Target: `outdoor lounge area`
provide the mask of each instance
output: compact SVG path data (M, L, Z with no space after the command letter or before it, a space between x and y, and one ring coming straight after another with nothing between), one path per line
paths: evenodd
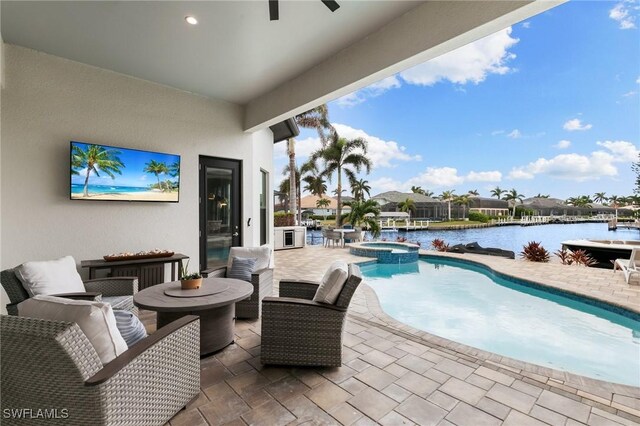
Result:
M239 320L236 325L236 342L217 355L201 359L201 391L198 399L170 421L171 425L240 424L363 424L522 425L636 424L640 419L638 390L577 377L559 376L550 370L487 353L430 335L399 323L383 313L373 292L365 285L359 287L349 308L345 330L342 366L321 368L266 366L260 363L261 344L260 321ZM622 303L638 304L640 291L629 293L621 273L613 283L610 271L598 270L568 275L560 265L532 265L524 269L514 269L512 260L476 256L505 272L527 276L533 274L542 281L607 297ZM317 279L335 258L358 263L364 258L348 254L348 249L309 247L301 250L276 252L276 282L284 278ZM142 312L141 316L149 328L153 328L153 314ZM588 275L592 278L590 286L583 287ZM311 256L315 259L312 266L306 260Z
M640 313L640 286L628 284L633 262L619 262L625 273L464 254L424 252L424 246L372 247L357 223L325 232L325 246L311 247L291 229L281 235L298 249L277 251L274 190L281 171L274 157L285 141L299 135L295 118L382 80L551 9L565 0L480 1L296 1L34 2L2 0L0 46L0 271L0 424L111 425L425 425L640 425L640 388L514 359L432 334L394 318L383 309L383 295L375 291L365 268L380 264L400 268L428 256L477 264L499 273L618 308L634 322Z

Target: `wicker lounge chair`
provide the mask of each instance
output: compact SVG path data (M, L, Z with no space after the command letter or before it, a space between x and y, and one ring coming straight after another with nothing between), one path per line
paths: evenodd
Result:
M351 263L347 280L335 304L331 305L312 301L320 283L297 280L280 280L280 297L268 297L263 300L261 362L267 364L309 366L340 366L342 362L342 345L344 326L348 307L354 292L362 280L359 267Z
M103 301L111 304L113 309L137 311L133 304L133 296L138 290L138 279L135 277L111 277L109 278L101 278L83 281L87 293L76 293L58 294L57 296L74 299ZM9 298L10 303L6 305L7 313L11 315L17 315L17 304L29 298L29 295L16 275L14 269L8 269L0 272L0 282L4 288Z
M197 316L186 316L162 328L134 345L112 361L103 366L94 348L77 324L14 316L0 315L0 342L2 394L2 410L31 410L32 415L43 409L57 409L56 417L40 421L50 425L162 425L200 393L199 320ZM3 425L25 424L39 421L14 418L3 418Z
M260 317L262 307L260 302L267 296L273 295L273 268L266 268L256 271L251 274L251 283L254 287L254 291L250 298L236 303L235 306L237 318L256 319ZM204 277L226 277L227 271L227 266L218 266L201 272ZM242 251L243 247L232 247L229 254L230 257L236 255L243 256ZM273 256L272 251L270 256Z

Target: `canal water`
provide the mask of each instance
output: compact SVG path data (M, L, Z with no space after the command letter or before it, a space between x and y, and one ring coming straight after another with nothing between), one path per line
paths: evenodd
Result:
M551 253L561 248L562 241L576 239L623 240L640 240L640 232L636 230L626 230L608 231L606 223L587 223L583 224L557 224L521 227L523 226L507 226L461 230L397 231L383 231L377 240L396 241L398 237L406 238L408 242L418 242L424 248L430 248L434 239L441 239L450 245L471 243L476 242L484 247L492 247L514 251L517 255L521 252L524 245L531 241L541 242L543 246ZM321 231L311 231L307 232L307 245L322 245ZM367 233L366 238L372 240L371 235Z

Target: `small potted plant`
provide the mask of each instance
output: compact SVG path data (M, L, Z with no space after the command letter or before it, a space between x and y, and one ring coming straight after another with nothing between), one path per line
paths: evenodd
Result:
M200 273L197 272L193 273L188 273L188 269L189 261L187 261L185 266L180 268L180 274L181 288L184 290L193 289L197 289L201 287L202 281L203 279Z

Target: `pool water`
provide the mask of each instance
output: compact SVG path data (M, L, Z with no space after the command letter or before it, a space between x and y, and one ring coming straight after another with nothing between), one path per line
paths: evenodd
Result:
M413 264L393 265L374 264L361 267L367 283L376 291L385 312L399 321L438 336L488 351L539 365L607 381L640 387L640 321L578 301L529 287L495 276L484 268L448 260L422 259Z

